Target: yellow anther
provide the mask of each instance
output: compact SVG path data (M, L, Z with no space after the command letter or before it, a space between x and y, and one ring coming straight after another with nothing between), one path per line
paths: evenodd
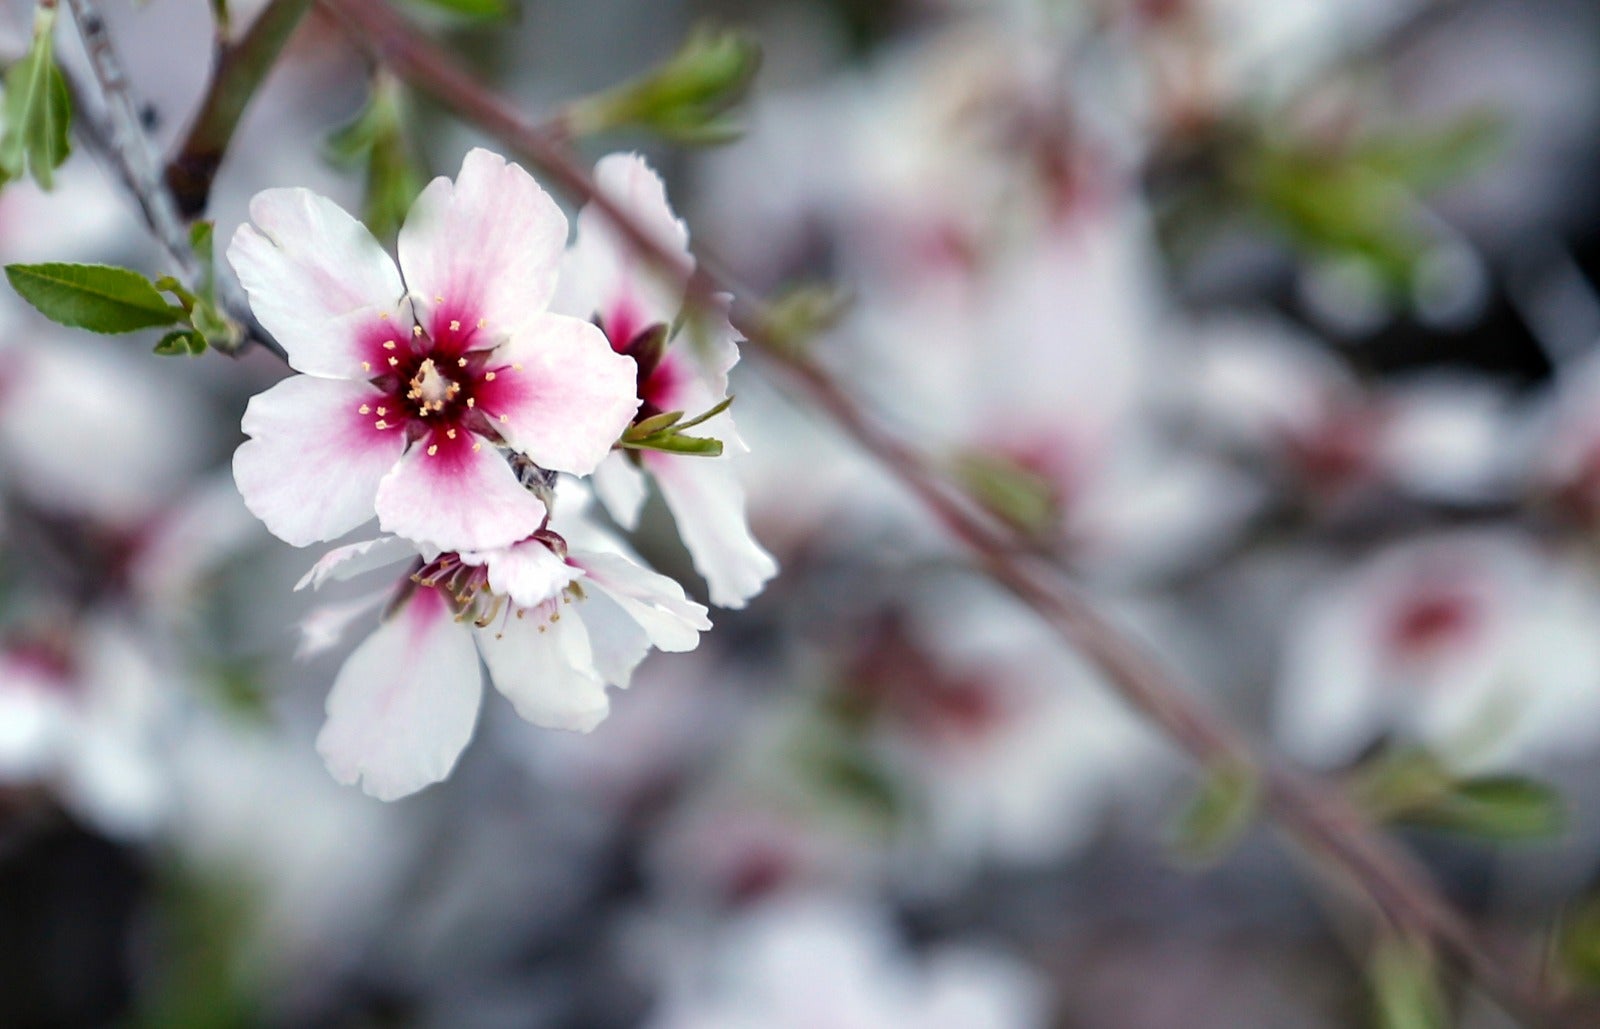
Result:
M498 420L500 423L504 423L508 422L508 416L504 414L498 415Z
M362 364L363 369L370 372L372 369L371 363L367 361L363 361Z
M362 404L358 409L358 413L364 415L369 414L371 410L370 406L366 404Z
M514 363L511 368L516 371L522 371L524 366L520 363Z
M444 297L436 295L434 299L436 303L444 303Z
M459 331L461 327L461 324L459 320L450 320L449 325L451 331Z
M393 350L397 348L397 341L391 339L385 341L382 345L384 349Z
M381 430L389 428L387 421L380 419L374 423L376 428Z
M466 405L470 408L475 407L475 397L469 397L466 402Z
M430 444L427 449L427 453L430 457L436 455L438 451L438 444Z
M485 379L487 381L494 381L496 377L496 373L494 371L486 372Z
M397 357L391 356L387 359L387 363L392 367L396 367L399 363Z
M421 325L413 325L412 332L413 336L420 337L424 334Z
M447 437L451 439L457 438L457 431L454 427L447 430Z
M458 367L464 367L468 364L467 358L463 356L458 359L457 363Z
M471 449L475 452L481 451L481 443L477 442L474 442Z

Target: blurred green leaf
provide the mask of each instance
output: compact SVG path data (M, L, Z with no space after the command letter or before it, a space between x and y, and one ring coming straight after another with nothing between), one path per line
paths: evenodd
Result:
M392 75L379 71L374 77L367 104L352 122L336 132L328 141L328 155L335 163L363 168L365 176L363 221L379 239L394 239L411 205L425 184L425 175L413 152L405 132L407 109L403 87Z
M260 1007L247 988L242 970L246 945L258 914L254 895L241 883L231 883L215 876L203 876L169 866L159 881L152 962L130 1023L136 1029L244 1029L262 1024Z
M43 314L59 324L105 334L112 334L181 323L187 319L185 310L168 302L147 278L129 269L104 265L51 263L26 265L16 264L6 266L6 275L15 291Z
M1462 781L1438 801L1402 815L1398 820L1410 824L1495 840L1519 840L1552 838L1564 832L1567 822L1565 805L1555 789L1530 779L1508 775L1484 777Z
M27 171L43 189L53 188L53 171L64 163L70 151L69 133L72 111L66 84L53 55L54 8L40 7L36 12L32 42L25 56L6 72L4 105L5 127L0 137L0 170L7 179L18 179Z
M700 28L691 33L672 57L643 75L569 105L565 118L569 132L580 137L626 127L641 128L683 145L707 145L727 142L739 136L740 127L724 113L743 100L760 66L760 48L751 36L735 30Z
M1589 989L1600 988L1600 897L1590 896L1564 913L1556 930L1553 942L1557 958L1568 974L1578 983Z
M1238 763L1224 762L1207 769L1198 791L1177 822L1175 845L1180 854L1191 860L1204 862L1217 859L1234 846L1254 820L1259 808L1261 791L1259 779L1252 768Z
M764 313L761 332L775 347L797 351L836 325L848 310L851 302L849 296L839 288L818 284L806 284L789 289L770 303Z
M1012 525L1034 536L1046 535L1059 526L1061 513L1055 489L1044 477L1001 455L971 451L957 455L953 462L955 475L970 495L985 508Z
M501 19L510 15L514 8L511 0L413 0L415 3L451 14L477 20L488 20Z
M1417 941L1393 936L1380 940L1372 955L1369 966L1369 975L1374 998L1376 1025L1384 1029L1441 1029L1448 1024L1448 1011L1438 984L1433 959L1426 947Z

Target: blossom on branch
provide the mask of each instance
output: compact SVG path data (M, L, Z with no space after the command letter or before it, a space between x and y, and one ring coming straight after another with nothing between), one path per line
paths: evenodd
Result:
M590 732L609 714L608 684L626 688L633 672L652 647L673 653L693 650L709 624L705 607L687 599L679 584L636 563L599 530L574 519L562 528L582 545L569 550L567 537L547 527L504 549L424 554L415 566L379 628L351 653L332 686L318 746L335 778L385 800L404 796L445 778L473 732L481 691L480 654L495 687L508 697L521 717L541 727ZM417 555L413 545L390 536L338 548L321 559L300 585L349 577Z
M441 548L505 547L538 530L546 513L540 499L520 483L505 454L521 455L545 469L588 475L605 458L637 409L634 362L612 351L592 324L549 312L568 223L553 201L526 171L480 148L469 153L455 182L437 177L417 198L398 237L398 268L364 226L331 202L305 189L272 189L257 195L228 252L257 317L285 348L290 365L301 372L251 400L242 423L249 440L236 452L233 470L248 507L279 537L300 546L339 537L377 514L382 530Z
M596 472L596 490L611 514L627 528L636 525L645 494L645 472L657 482L696 568L706 578L714 604L741 608L777 572L777 564L751 533L745 511L745 496L727 458L747 451L727 410L729 372L739 359L739 335L726 318L727 297L718 297L719 311L686 308L685 289L694 266L685 225L673 215L660 178L637 154L609 154L595 166L600 192L639 223L674 258L671 268L652 264L611 224L605 212L592 203L579 212L575 243L567 255L556 308L594 320L617 353L633 357L637 367L638 421L679 411L690 419L715 411L695 431L722 443L719 456L647 448L615 452Z

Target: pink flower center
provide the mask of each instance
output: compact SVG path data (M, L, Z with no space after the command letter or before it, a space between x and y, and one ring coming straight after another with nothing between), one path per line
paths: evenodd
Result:
M508 420L501 411L519 398L526 384L519 381L522 365L502 363L493 348L473 347L485 324L452 317L441 303L434 313L432 333L419 324L412 327L409 335L386 321L375 325L367 348L371 358L361 363L372 377L369 381L386 395L383 399L361 404L357 412L380 431L403 431L414 441L428 436L427 453L433 457L442 445L452 453L459 447L481 448L480 436L496 444L502 440L495 426Z

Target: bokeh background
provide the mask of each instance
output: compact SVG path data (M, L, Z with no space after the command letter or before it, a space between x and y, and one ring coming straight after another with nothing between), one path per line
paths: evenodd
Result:
M766 55L733 143L684 148L639 132L580 141L588 156L637 147L663 171L697 246L755 291L837 285L849 303L812 350L852 392L913 439L1249 735L1350 783L1493 940L1551 950L1553 973L1581 989L1597 962L1574 938L1600 874L1600 195L1600 9L1583 0L797 0L523 3L511 19L480 25L405 7L534 115L659 63L704 18L742 26ZM245 400L283 375L271 356L156 358L143 337L93 338L46 324L8 291L0 299L0 1026L1078 1027L1219 1029L1372 1025L1371 938L1360 908L1307 884L1306 864L1264 826L1200 861L1179 827L1195 784L1183 761L1024 609L993 588L881 469L748 359L735 376L751 522L784 571L746 610L722 611L694 654L653 656L591 736L536 730L493 694L451 780L391 805L334 784L312 748L328 683L362 628L336 643L341 595L292 592L315 555L276 542L241 507L227 470ZM313 12L245 120L212 200L221 239L259 188L304 184L360 210L364 178L328 144L366 101L370 69L332 20ZM113 261L161 271L134 209L89 153L76 154L49 195L21 182L0 190L0 259ZM178 139L206 81L213 26L204 0L107 4L110 27L162 146ZM407 97L409 147L427 174L452 173L475 136L432 105ZM1528 804L1466 816L1428 804L1483 776L1517 784ZM701 591L658 500L637 542L652 563ZM1476 991L1446 980L1451 1024L1507 1025ZM31 6L9 0L5 56L22 53ZM1391 788L1407 772L1444 784L1418 801Z

